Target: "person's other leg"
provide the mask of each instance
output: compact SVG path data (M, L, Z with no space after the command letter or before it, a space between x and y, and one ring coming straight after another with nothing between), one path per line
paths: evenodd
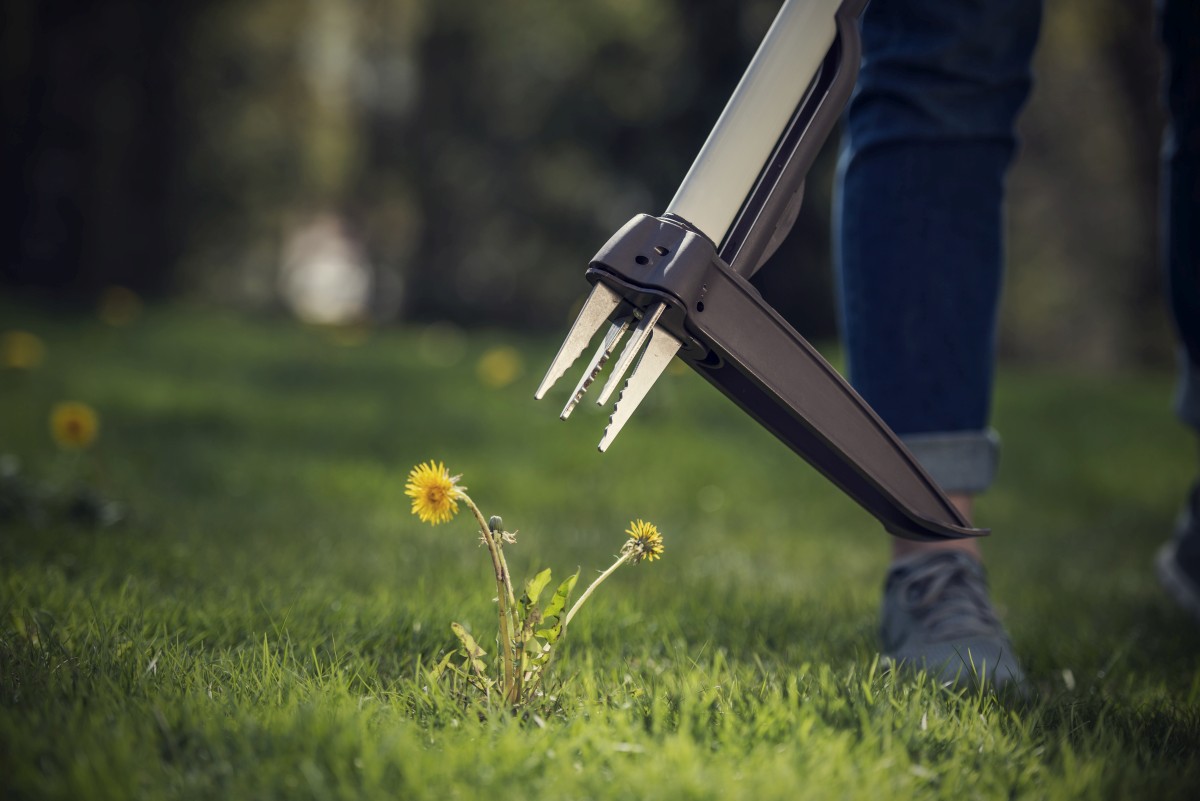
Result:
M1165 94L1168 117L1163 153L1163 261L1170 305L1179 338L1180 377L1176 408L1181 421L1200 433L1200 6L1193 0L1159 0L1159 22L1165 57ZM1181 515L1175 537L1159 551L1157 564L1160 577L1169 593L1200 620L1200 482L1192 492Z
M1002 273L1004 183L1016 146L1014 123L1031 87L1030 62L1040 23L1041 0L874 0L863 16L863 70L848 112L838 179L835 242L850 382L907 444L924 467L969 516L971 496L987 488L995 471L997 442L988 427L994 354L995 325ZM884 651L891 657L936 666L945 661L948 675L966 659L986 661L998 681L1021 677L1006 636L991 610L976 546L972 540L932 546L894 539L893 562L885 589L883 624Z

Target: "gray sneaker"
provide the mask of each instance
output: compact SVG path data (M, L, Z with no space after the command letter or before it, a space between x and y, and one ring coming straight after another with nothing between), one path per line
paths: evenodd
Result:
M1024 676L1009 639L990 602L984 568L974 559L958 550L919 554L894 564L888 572L882 606L881 634L885 661L890 664L925 670L944 687L971 688L986 684L997 690L1025 691Z
M1164 588L1171 597L1200 623L1200 483L1193 490L1178 521L1174 537L1159 549L1156 560L1157 573Z

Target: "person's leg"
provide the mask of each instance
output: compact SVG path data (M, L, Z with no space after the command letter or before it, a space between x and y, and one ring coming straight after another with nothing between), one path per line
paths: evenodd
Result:
M863 69L848 111L835 208L835 245L850 382L905 442L925 468L969 515L971 497L992 483L997 454L996 438L988 427L994 354L995 325L1002 273L1004 181L1016 147L1014 123L1031 87L1030 62L1040 23L1041 0L874 0L863 15ZM894 539L894 563L885 592L883 629L885 654L933 663L966 647L986 653L992 668L1020 677L1002 629L991 612L974 542L927 545ZM894 608L904 593L981 618L975 622L937 611L917 616ZM918 580L939 591L933 598L914 592ZM936 631L918 631L926 619L949 624ZM928 564L943 570L930 575Z
M1165 56L1165 95L1169 121L1163 147L1163 261L1170 304L1180 342L1179 354L1180 376L1176 408L1181 421L1200 433L1200 6L1192 0L1160 0L1159 21ZM1174 538L1158 553L1158 574L1171 595L1200 620L1200 482L1187 501Z
M1165 54L1165 92L1168 120L1163 153L1163 261L1170 304L1180 341L1181 374L1177 410L1184 423L1200 432L1200 6L1190 0L1161 0L1160 28Z

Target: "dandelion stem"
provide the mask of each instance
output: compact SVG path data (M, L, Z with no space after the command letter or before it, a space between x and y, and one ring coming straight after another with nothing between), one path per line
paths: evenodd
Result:
M563 628L564 632L579 609L598 586L622 565L633 557L635 552L631 550L625 550L616 562L597 577L572 606L563 622Z
M500 532L495 532L496 550L500 563L505 591L506 591L509 608L515 611L517 608L514 592L511 581L511 577L504 554L502 541L500 539ZM493 533L489 531L489 536Z
M510 608L515 608L516 603L510 575L504 555L501 542L496 538L492 536L491 527L485 519L481 511L467 495L463 492L462 497L472 511L480 525L485 540L489 545L489 549L493 550L498 561L497 580L500 588L506 596Z
M501 550L500 544L493 535L487 522L479 509L466 493L461 493L461 498L473 512L481 527L482 536L491 556L498 590L497 594L499 625L499 635L503 652L503 669L504 693L507 698L515 686L512 628L515 603L507 568Z
M511 660L514 672L505 697L506 702L516 705L521 692L521 685L523 681L525 656L523 627L511 582L511 577L503 551L502 533L499 531L493 532L489 525L485 535L495 541L495 553L499 560L504 589L507 593L511 649Z

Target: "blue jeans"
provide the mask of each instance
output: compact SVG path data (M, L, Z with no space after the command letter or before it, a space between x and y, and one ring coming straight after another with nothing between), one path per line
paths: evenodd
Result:
M835 195L835 259L838 265L842 319L850 382L896 432L935 479L949 492L979 492L992 483L999 445L988 425L993 377L997 310L1003 273L1003 208L1005 176L1016 150L1015 121L1032 85L1030 64L1040 25L1041 0L873 0L862 17L863 57L859 83L849 107ZM1200 359L1200 313L1196 313L1196 257L1200 242L1192 243L1200 188L1195 172L1176 190L1184 222L1173 225L1166 239L1173 294L1191 297L1173 305L1190 355L1181 361L1193 367ZM1200 369L1184 377L1180 413L1200 428ZM1183 114L1172 117L1178 131L1197 110L1195 84L1191 100L1177 103ZM1179 156L1169 166L1174 176L1181 157L1195 171L1200 163L1195 154ZM1192 6L1188 0L1165 0L1164 21L1174 7ZM1187 57L1195 63L1197 50L1194 45ZM1192 144L1200 143L1193 126Z
M1165 97L1169 123L1163 147L1162 254L1170 303L1179 335L1181 375L1176 409L1183 421L1200 431L1200 5L1193 0L1159 0L1159 26L1165 52Z

